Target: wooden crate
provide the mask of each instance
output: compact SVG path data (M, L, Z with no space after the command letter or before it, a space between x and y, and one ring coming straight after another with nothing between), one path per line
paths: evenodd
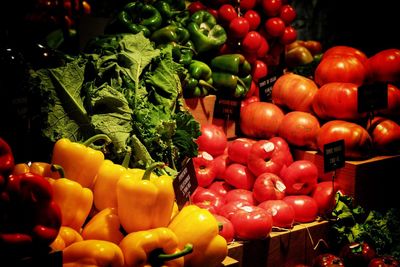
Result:
M204 97L198 98L191 98L185 99L185 105L186 107L196 120L202 125L207 124L211 124L213 121L214 107L216 99L216 95L209 95Z
M232 242L229 246L228 256L238 261L239 267L290 267L299 263L311 265L312 261L316 255L320 254L321 249L326 251L326 244L321 240L326 240L328 225L328 221L315 221L315 222L299 224L294 226L290 231L278 232L272 232L269 238L262 240L246 241Z
M320 180L332 180L333 176L345 193L353 197L355 202L365 208L382 210L391 207L398 207L400 203L397 196L398 190L395 185L400 177L399 173L400 161L400 155L388 156L377 156L366 160L356 161L346 161L344 167L332 172L324 173L324 163L322 153L314 151L305 151L296 149L292 151L295 160L306 159L315 163L318 168Z

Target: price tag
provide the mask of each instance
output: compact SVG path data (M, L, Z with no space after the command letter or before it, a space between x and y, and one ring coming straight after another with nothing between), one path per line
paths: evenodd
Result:
M386 83L374 83L372 84L368 84L359 86L357 91L358 109L359 113L365 112L369 112L381 109L387 108L388 104L388 91Z
M232 99L223 99L218 97L215 104L214 109L214 117L217 118L226 120L227 119L236 121L240 119L240 110L241 102L240 100Z
M258 84L259 90L260 100L266 102L272 102L272 90L273 86L278 78L283 74L283 70L281 68L275 67L277 68L269 68L269 72L267 76L259 80Z
M192 159L189 159L183 167L182 169L177 176L173 181L173 185L176 199L179 209L183 207L184 204L188 201L190 196L195 190L198 186L194 165Z
M324 145L323 151L324 155L324 171L325 173L336 170L336 169L344 167L345 163L345 151L344 140L342 139L337 141L329 143Z

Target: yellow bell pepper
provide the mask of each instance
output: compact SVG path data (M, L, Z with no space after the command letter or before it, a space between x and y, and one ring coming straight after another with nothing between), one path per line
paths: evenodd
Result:
M214 216L207 210L194 205L187 205L173 218L168 227L170 229L177 235L179 242L179 247L182 248L185 244L189 243L193 244L193 253L189 254L185 256L185 266L196 267L216 267L221 266L222 261L224 260L228 253L227 242L219 233L219 228L218 223Z
M105 135L101 134L88 139L85 143L73 142L66 138L60 139L54 144L51 162L53 164L59 165L65 170L65 177L78 182L84 187L91 188L94 182L95 177L100 167L104 160L104 155L102 151L87 146L100 139L106 139L106 143L111 140Z
M145 171L143 175L125 175L118 180L117 187L117 195L118 213L122 227L128 233L160 227L166 227L171 219L175 196L172 181L172 177L165 175L158 176L152 172L155 168L160 166L160 162L152 165Z
M51 249L55 251L62 250L73 243L80 241L84 240L83 239L80 233L70 227L66 226L61 226L58 234L56 238L50 245Z
M18 174L30 172L40 175L47 178L48 177L58 178L60 177L58 172L52 169L51 164L46 162L33 162L31 163L19 163L15 165L13 170L13 174L17 175Z
M115 208L107 208L102 210L92 217L83 228L82 232L82 236L84 240L92 239L105 240L117 244L122 240L124 236L120 230L120 222Z
M76 242L67 247L63 251L63 267L124 267L124 257L121 250L119 246L111 242L102 240L85 240Z
M133 232L125 236L119 244L124 256L125 266L130 267L144 267L165 266L184 267L184 256L192 252L193 247L189 243L182 251L178 247L178 240L176 235L169 228L164 227L141 231Z
M53 188L54 194L54 199L56 203L60 206L62 215L62 226L68 226L78 231L80 231L90 212L93 204L93 194L91 190L87 188L81 186L78 182L71 180L67 178L63 178L55 179L50 178L48 179L51 184Z

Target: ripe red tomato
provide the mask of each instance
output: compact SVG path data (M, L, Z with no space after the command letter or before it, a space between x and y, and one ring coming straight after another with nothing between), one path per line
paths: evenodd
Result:
M206 151L214 157L223 154L224 151L227 145L227 137L222 127L212 124L202 124L201 127L201 135L197 138L196 142L198 146L198 151Z
M247 164L249 153L250 155L251 148L252 146L256 141L252 139L243 137L241 138L237 138L228 143L227 149L227 153L230 159L234 162L243 164Z
M324 267L335 266L339 267L340 266L344 266L344 263L342 259L334 254L330 253L322 253L324 254L320 254L314 258L312 267Z
M197 156L193 158L193 162L195 170L197 181L199 186L204 187L208 186L209 185L213 182L216 177L217 172L214 163L213 158L208 152L204 151L200 151L198 155Z
M384 255L382 256L376 257L372 259L369 263L368 267L398 267L400 266L400 262L395 258L392 256L388 255Z
M245 240L253 240L260 239L268 237L272 229L272 217L269 212L262 208L255 206L246 206L239 209L230 216L230 219L233 225L235 230L235 234L237 238Z
M286 26L284 21L279 17L271 17L266 20L264 26L266 31L269 36L274 37L278 37L282 35L284 33L285 29Z
M250 30L257 30L261 22L261 18L259 13L256 11L252 9L245 11L244 17L249 21L250 25Z
M239 189L235 188L227 192L227 193L225 196L225 202L228 203L234 201L242 201L250 204L253 205L257 202L256 201L254 198L252 191L244 189Z
M244 52L251 53L256 53L257 51L260 47L262 43L262 36L256 31L249 31L243 39L242 44L242 49Z
M390 82L400 82L400 49L392 49L386 49L379 52L374 55L368 59L368 73L369 79L373 81Z
M271 214L273 222L273 227L289 228L289 229L293 227L295 216L295 212L292 206L289 205L289 204L282 200L268 200L259 204L258 207L264 208L265 209Z
M188 10L190 14L192 14L198 11L202 10L206 10L207 7L200 1L195 1L191 3L190 4L187 8L187 10Z
M251 70L253 80L256 82L257 82L262 78L266 77L268 73L268 69L267 65L264 61L260 60L254 60L256 61L252 64L252 72Z
M336 192L341 191L342 191L338 183L336 182L332 183L332 181L324 181L318 183L311 194L311 195L316 201L318 206L319 214L320 215L326 215L330 212L331 212L334 207L335 203L335 196Z
M271 173L263 173L257 177L254 183L253 190L252 188L254 198L260 203L269 200L275 200L279 199L280 200L284 198L285 196L286 187L282 179L278 175Z
M230 22L234 19L238 17L238 15L236 9L230 4L224 4L218 8L218 17L221 24L225 25L229 25Z
M201 187L197 187L194 193L192 194L191 199L192 203L200 207L208 210L213 214L217 214L219 208L223 205L225 200L224 200L223 196L220 195L212 190L205 188Z
M297 111L293 111L286 113L281 123L278 131L278 135L286 140L290 144L297 147L307 148L313 150L317 150L317 145L316 140L318 132L320 128L320 124L318 119L312 114L307 112Z
M301 223L305 223L314 221L317 217L318 213L318 207L316 201L311 197L307 195L289 195L291 196L286 196L283 200L291 206L292 206L295 212L295 221Z
M313 110L318 118L326 120L335 119L339 119L353 121L358 120L366 116L368 114L358 112L358 86L353 83L335 82L331 82L323 85L319 88L314 97L312 105Z
M279 40L281 44L286 45L293 43L297 38L297 32L295 28L290 25L289 25L285 27L283 34L279 36Z
M316 68L315 72L314 77L315 82L320 86L332 82L336 82L353 83L357 85L362 85L366 77L367 70L366 66L356 57L351 55L332 55L327 57L323 57L322 59Z
M235 188L233 187L226 182L221 180L215 180L214 182L210 184L207 188L211 190L224 197L226 196L227 192Z
M286 107L291 110L310 112L312 111L312 105L313 99L318 90L318 87L313 80L300 75L288 72L284 74L277 79L273 86L272 91L272 99L273 103L279 106Z
M371 123L367 128L367 129L370 134L372 138L374 149L379 152L384 154L389 153L389 154L396 153L400 150L400 125L393 120L383 117L374 117Z
M253 102L243 107L243 108L240 114L240 128L243 134L248 137L255 138L263 138L267 139L277 135L280 124L284 116L284 114L281 108L274 104L266 102Z
M249 22L246 18L242 17L237 17L233 19L232 19L229 24L229 28L228 32L229 36L238 39L240 39L245 37L249 31L250 27L250 23Z
M254 8L257 2L256 0L241 0L240 2L239 0L239 5L241 9L245 10L249 10Z
M282 5L282 0L261 0L261 4L264 12L267 16L271 17L278 16L279 14L280 9Z
M230 220L223 216L215 214L213 214L217 221L222 224L222 228L219 232L220 235L225 238L225 239L228 243L233 241L235 236L235 231L232 223Z
M226 201L224 205L219 209L219 213L218 214L228 219L230 219L231 215L239 209L243 207L249 206L253 206L254 205L245 200L239 200L241 199L237 200Z
M216 171L216 176L217 178L221 178L226 168L231 162L231 161L228 156L227 153L224 153L218 156L213 159L214 163L215 164L213 164Z
M357 58L359 60L366 66L368 58L365 53L358 49L353 47L348 46L338 45L339 46L335 46L331 47L324 52L322 58L326 58L330 56L353 56Z
M322 125L319 132L317 136L317 141L318 149L323 153L324 145L326 144L343 139L345 144L345 159L358 159L370 157L373 146L372 143L372 139L367 130L360 125L352 122L340 120L331 120Z
M236 188L241 189L251 190L253 188L254 180L255 182L255 177L248 167L245 165L237 163L233 163L228 166L227 167L222 177L226 182Z
M286 186L286 194L291 195L307 195L311 193L314 189L317 184L318 178L318 170L316 165L312 161L306 160L297 160L288 166L284 166L280 172L280 176Z
M339 253L339 255L344 261L345 266L368 266L369 262L376 256L376 251L366 242L352 242L347 244L342 247Z
M297 14L294 8L289 4L284 4L286 5L282 5L279 11L279 16L285 23L287 25L291 24L294 20L296 18Z

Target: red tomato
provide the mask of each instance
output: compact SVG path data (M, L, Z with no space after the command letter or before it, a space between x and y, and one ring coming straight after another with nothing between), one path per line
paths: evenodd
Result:
M286 107L292 110L308 112L312 112L312 104L314 97L318 90L318 87L313 80L297 74L291 73L285 73L277 79L273 86L272 91L272 99L273 103L279 106Z
M345 266L367 266L372 259L376 256L376 253L374 249L366 242L352 242L347 244L342 247L339 253L339 255L344 261Z
M238 39L240 39L245 37L249 31L250 27L250 23L249 22L246 18L242 17L237 17L233 19L232 19L229 24L229 28L228 32L229 36Z
M274 37L278 37L282 35L285 29L285 22L279 17L271 17L266 20L264 26L266 31L269 36Z
M279 36L279 40L281 44L286 45L287 45L293 42L297 39L297 32L295 28L289 25L290 26L286 26L282 35Z
M223 216L215 214L213 214L217 221L222 224L222 230L219 231L219 233L222 237L226 238L225 239L228 243L233 241L234 239L235 233L233 225L230 220Z
M200 10L206 10L206 6L200 1L196 1L191 3L190 4L187 8L187 10L188 10L190 14L192 14Z
M363 63L356 57L351 55L332 55L327 57L323 57L322 59L316 68L315 72L314 77L315 82L320 86L332 82L336 82L353 83L357 85L361 85L364 81L367 73L367 69Z
M257 51L260 47L262 43L262 36L256 31L249 31L243 39L242 44L242 51L250 53L256 53Z
M324 267L335 266L339 267L340 266L344 266L343 260L339 257L331 253L324 253L319 255L314 258L312 267Z
M376 257L372 259L369 263L368 267L399 267L400 265L400 263L397 259L392 256L387 255L383 255L383 256Z
M305 223L314 221L317 217L318 213L318 207L316 202L312 197L305 195L293 195L289 196L286 196L283 200L291 206L292 206L295 212L295 221L301 223Z
M236 9L230 4L224 4L220 6L218 10L218 14L219 22L223 25L229 25L229 24L233 19L238 17L238 15Z
M249 21L250 25L250 30L257 30L261 22L261 18L258 12L254 10L250 9L245 12L244 17Z
M207 187L209 189L224 197L226 196L227 192L235 188L233 187L226 182L225 181L217 180L216 180Z
M278 16L279 14L280 9L282 5L282 0L261 0L261 4L264 12L267 16L271 17Z
M200 207L208 210L213 214L217 214L217 213L219 209L224 203L225 199L220 195L214 191L210 189L199 187L198 186L193 194L192 193L191 199L192 203Z
M256 200L260 203L269 200L282 200L285 196L286 187L282 179L278 175L271 173L263 173L257 177L254 183L253 191L253 195Z
M250 155L251 148L252 146L256 141L252 139L243 137L244 138L237 138L228 143L227 152L228 155L230 159L234 162L242 164L247 164L249 153Z
M299 147L307 148L313 150L317 150L317 145L316 140L318 132L320 128L320 124L318 119L312 114L307 112L297 111L292 111L287 113L286 113L281 123L279 128L278 135L286 140L289 144L294 146Z
M374 117L371 123L367 128L367 129L370 134L372 138L374 149L379 152L384 154L389 153L389 154L398 153L400 150L400 125L394 121L390 119L382 117Z
M231 201L227 201L219 210L219 215L223 216L228 219L230 219L231 215L241 208L247 206L252 206L254 205L245 200L233 200Z
M211 155L204 151L200 151L198 155L196 155L198 156L193 158L193 162L195 170L197 181L199 186L204 187L208 186L209 185L215 180L217 172L214 163L213 158Z
M318 149L323 152L324 145L339 140L344 139L345 147L345 155L346 159L358 159L365 158L370 156L373 145L372 144L372 139L368 132L363 127L358 124L351 122L340 120L331 120L322 125L319 132L317 136L317 141Z
M379 52L374 55L368 59L368 73L369 79L373 81L390 82L400 82L400 49L392 49L386 49Z
M297 160L288 166L284 166L280 172L280 176L286 186L286 194L291 195L307 195L311 193L314 189L317 184L318 178L318 170L316 165L312 162L308 160Z
M320 215L326 215L330 213L334 207L335 203L335 196L336 192L341 191L341 189L338 183L332 183L332 181L322 181L324 182L319 182L316 186L311 195L316 201L318 206L319 214Z
M291 5L287 4L283 5L282 5L279 10L279 16L285 23L287 25L291 24L293 22L297 15L295 10Z
M231 162L229 158L227 153L225 153L223 154L218 156L214 158L214 167L216 171L216 177L221 178L226 168Z
M326 58L330 56L353 56L357 58L359 60L366 66L368 58L365 54L365 53L358 49L353 47L347 46L342 46L338 45L340 46L335 46L331 47L324 52L322 59Z
M268 68L266 63L264 61L260 60L256 60L252 65L252 77L255 82L257 82L261 79L267 76L268 72Z
M249 240L262 239L268 237L272 229L272 216L266 210L256 206L245 206L233 213L230 218L235 230L235 234L237 238L245 240Z
M267 139L277 135L280 124L284 116L283 110L276 105L271 103L265 102L252 102L244 107L241 111L240 116L240 129L245 136L253 138L262 138Z
M235 188L242 189L250 190L253 188L254 180L255 182L255 177L248 167L245 165L237 163L233 163L228 166L227 167L222 177L227 183L235 187Z
M248 10L253 9L255 6L257 2L256 0L241 0L240 2L239 0L239 5L241 9Z
M233 189L229 191L226 193L225 198L226 203L239 200L250 204L253 205L256 203L255 199L254 199L252 191L244 189Z
M205 151L214 156L222 155L227 145L227 137L222 127L211 124L202 124L201 127L201 135L197 138L196 142L198 146L198 151Z
M286 228L292 228L294 223L295 216L295 212L292 206L289 205L289 204L282 200L268 200L259 204L258 207L264 208L266 210L271 214L273 222L273 226L277 227Z
M313 100L312 107L314 111L318 118L326 120L335 119L339 119L352 121L361 119L367 115L366 113L358 113L358 87L355 83L334 82L330 82L325 84L321 86L315 95Z
M261 42L260 46L256 52L256 57L261 59L265 57L267 54L269 50L269 46L268 41L264 38L266 37L261 36Z

